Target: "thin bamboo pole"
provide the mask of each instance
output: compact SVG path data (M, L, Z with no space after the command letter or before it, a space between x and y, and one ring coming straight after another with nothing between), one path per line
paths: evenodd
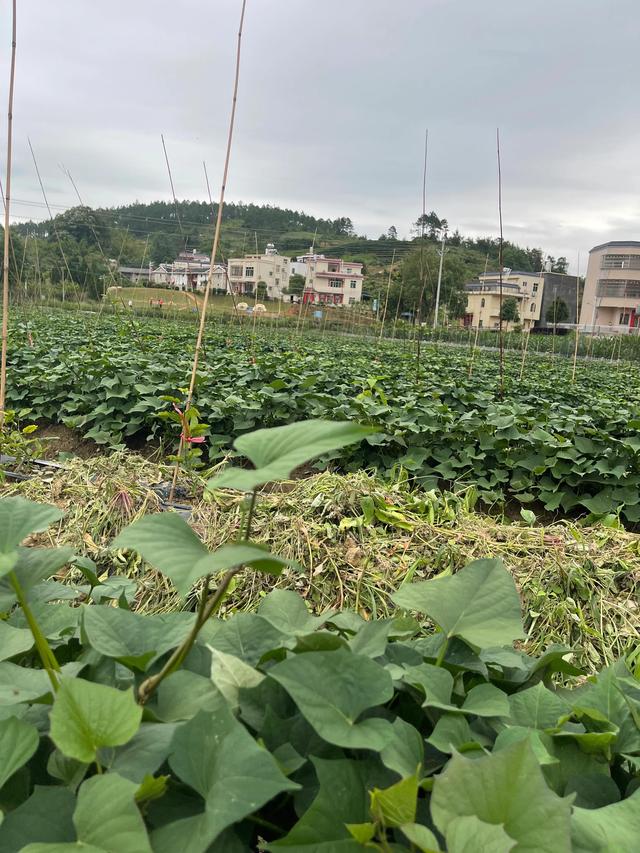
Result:
M473 370L474 363L479 333L479 327L480 326L476 327L476 331L472 350L470 360L468 373L468 377L471 378Z
M205 289L198 332L195 347L190 380L185 406L185 411L189 409L191 405L196 382L199 358L206 322L208 302L217 252L219 243L225 194L232 144L236 109L240 67L242 32L246 6L246 0L242 0L240 20L237 38L236 58L231 111L229 122L226 152L215 228L208 276ZM179 470L179 463L184 447L184 436L181 436L179 449L175 465L169 498L169 502L172 501Z
M427 169L428 147L428 130L427 128L425 134L424 157L423 171L422 194L422 208L419 263L419 272L421 288L418 306L417 320L418 326L418 335L416 341L416 379L420 378L421 337L422 305L426 283L426 277L424 263L424 245L426 209L426 183Z
M580 255L578 251L577 271L576 278L576 314L575 337L575 341L572 372L572 384L575 384L577 360L579 337L578 317L579 305L579 284L580 262Z
M4 239L3 270L3 294L2 339L0 363L0 428L3 429L5 421L7 356L8 337L9 297L9 266L10 244L10 208L11 186L12 138L14 84L15 78L16 38L16 0L12 1L12 40L8 108L7 147L6 177L5 184Z
M500 149L500 140L499 127L496 131L497 156L498 178L498 205L500 234L499 253L499 398L502 399L504 395L504 351L503 328L503 233L502 200L501 160Z
M395 339L397 323L398 321L401 304L403 287L404 282L402 280L400 284L400 289L398 295L398 299L394 319L391 337L393 341Z
M386 316L389 298L393 267L395 260L395 247L393 250L391 264L389 270L385 302L381 324L380 333L378 339L378 346L382 340Z
M525 333L522 359L520 372L519 377L519 381L522 381L527 357L529 340L531 333L530 329Z

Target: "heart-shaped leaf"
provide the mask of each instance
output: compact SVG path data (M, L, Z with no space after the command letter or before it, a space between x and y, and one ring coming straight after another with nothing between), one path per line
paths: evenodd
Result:
M34 726L15 717L10 717L0 722L0 789L15 772L27 762L37 749L39 742L38 730Z
M391 596L395 604L403 608L426 614L443 630L448 638L456 636L476 648L509 644L525 635L522 628L520 599L512 577L503 567L500 560L482 559L471 563L453 576L437 578L404 586Z
M131 691L122 691L109 686L93 683L78 678L63 680L58 691L50 715L51 725L50 736L62 753L85 763L91 763L96 759L97 751L100 747L122 745L131 739L139 728L143 708L136 704Z
M32 502L20 497L9 497L0 499L0 576L4 575L13 570L18 562L18 546L29 534L43 531L55 521L62 517L63 513L57 507Z
M253 813L282 791L296 790L299 786L289 780L282 774L270 753L260 747L249 733L234 717L224 698L219 695L217 708L213 713L202 711L178 729L173 740L173 753L168 761L175 775L204 799L204 810L194 816L175 821L155 832L153 836L153 853L173 853L178 849L186 853L200 853L208 849L227 827Z
M387 671L370 659L340 648L335 651L310 653L293 656L269 669L268 675L275 680L289 693L303 715L322 738L341 747L382 750L391 739L393 731L390 723L382 719L372 718L357 722L360 715L369 708L386 703L393 695L392 681Z
M287 479L295 469L318 456L359 441L375 432L375 428L347 422L335 422L323 420L307 420L280 427L258 430L239 437L234 443L234 447L242 454L248 457L255 466L253 470L230 468L210 480L207 485L208 489L223 488L233 488L243 491L252 491L261 485L278 480Z
M501 825L509 838L514 839L519 849L541 853L571 853L570 827L571 823L571 807L569 801L559 797L548 788L539 765L527 741L521 741L487 756L473 759L454 754L443 773L436 778L431 799L431 812L435 825L446 837L454 821L464 816L474 816L484 823Z
M73 820L77 835L77 843L31 844L23 849L29 853L70 853L74 851L92 853L152 853L145 825L135 800L138 785L113 773L92 777L84 782L80 788Z
M226 544L210 553L184 519L175 513L159 513L145 517L125 528L113 542L113 547L136 550L150 563L171 579L180 595L185 596L200 578L244 565L269 574L279 574L287 566L299 569L298 564L270 553L259 545L243 542Z

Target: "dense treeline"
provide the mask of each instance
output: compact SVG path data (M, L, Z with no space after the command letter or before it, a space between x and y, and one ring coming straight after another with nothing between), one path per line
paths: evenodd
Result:
M156 201L99 209L77 206L57 215L53 220L12 225L11 276L14 295L36 296L58 292L65 286L70 297L80 291L85 298L99 298L106 288L117 281L117 266L145 267L173 260L184 248L210 252L217 205L199 201ZM257 251L272 241L282 253L293 255L306 251L313 242L316 250L363 262L365 269L365 299L381 296L385 272L395 254L390 310L413 311L423 293L422 314L426 317L434 307L439 243L449 224L433 212L413 223L410 239L400 241L395 225L376 240L356 235L351 218L322 219L300 211L240 202L226 204L220 249L222 259ZM447 237L441 305L446 306L450 316L459 316L464 307L463 284L487 268L497 268L500 242L494 237L466 238L456 230ZM505 240L503 247L504 266L531 271L540 270L545 264L564 272L565 259L546 258L540 248L522 248Z

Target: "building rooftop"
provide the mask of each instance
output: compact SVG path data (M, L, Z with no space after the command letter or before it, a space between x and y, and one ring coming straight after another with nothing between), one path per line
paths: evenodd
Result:
M503 271L502 274L503 278L514 275L533 276L540 277L544 274L541 272L535 272L511 269L508 273ZM499 278L501 272L497 271L488 271L479 275L479 278L490 277L495 277Z
M640 241L635 241L632 240L628 241L610 241L596 246L591 249L590 253L606 248L635 248L640 249Z

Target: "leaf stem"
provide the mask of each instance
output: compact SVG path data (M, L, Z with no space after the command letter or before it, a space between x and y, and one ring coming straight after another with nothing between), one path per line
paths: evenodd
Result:
M435 662L435 666L442 666L448 647L449 643L449 638L450 637L446 636L439 649L437 657Z
M55 694L57 692L59 685L58 673L60 672L60 666L28 603L23 590L14 571L9 573L9 580L24 614L34 639L35 644L43 666L47 673Z
M214 593L209 597L210 574L206 577L200 597L196 618L193 627L181 645L176 648L159 673L145 680L138 689L138 704L145 704L153 694L161 682L180 667L191 650L201 629L206 622L217 610L234 576L242 570L242 565L231 569L226 572ZM243 541L248 541L254 514L257 496L257 492L254 488L251 494L246 520Z
M187 657L202 627L214 612L221 601L232 579L244 566L239 566L227 571L215 592L208 600L208 582L205 586L202 593L195 622L189 634L180 646L176 648L159 673L145 680L138 689L138 704L145 704L163 680L179 668Z
M251 496L248 510L246 520L245 530L244 534L243 541L248 541L250 537L250 532L253 519L257 495L256 489L254 489L251 494Z

